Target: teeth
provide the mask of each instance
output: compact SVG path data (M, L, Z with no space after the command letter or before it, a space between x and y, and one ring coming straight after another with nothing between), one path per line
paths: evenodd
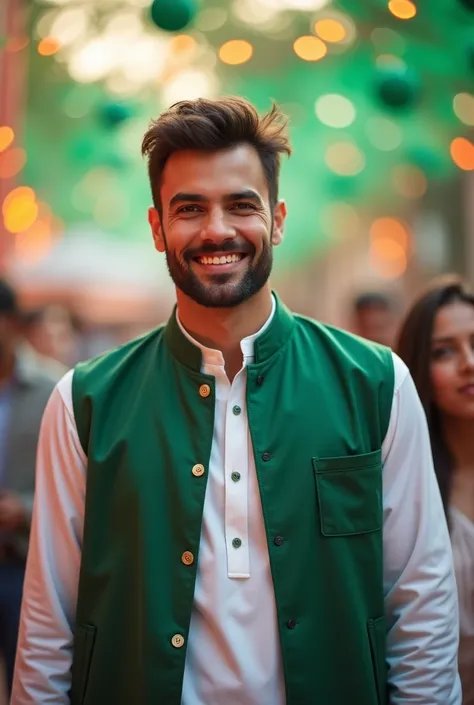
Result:
M232 255L223 256L217 257L219 256L209 257L207 256L199 257L199 263L207 265L217 265L229 263L236 262L241 260L243 255L239 254L230 254Z

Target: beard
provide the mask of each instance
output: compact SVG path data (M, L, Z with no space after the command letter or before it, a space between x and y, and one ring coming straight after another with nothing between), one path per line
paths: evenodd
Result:
M211 308L229 308L238 306L256 294L268 281L273 265L273 248L270 235L269 242L264 242L260 256L255 261L255 249L249 243L245 243L245 249L238 247L239 251L244 251L249 264L246 270L242 273L219 273L209 276L207 281L202 281L192 268L192 259L199 255L211 256L216 253L234 252L237 248L234 241L224 241L219 247L209 244L205 245L197 251L184 251L182 259L178 258L174 251L169 250L165 238L167 268L176 287L183 293L200 305Z

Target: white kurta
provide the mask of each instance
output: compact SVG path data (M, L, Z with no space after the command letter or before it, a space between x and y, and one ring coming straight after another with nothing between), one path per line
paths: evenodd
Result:
M203 371L216 376L216 414L203 521L194 606L188 640L182 705L285 705L285 695L274 596L262 512L246 412L246 365L252 362L255 335L242 341L243 367L230 385L225 373L221 352L203 348ZM394 355L395 385L390 424L383 446L384 540L384 580L386 613L389 627L388 640L389 679L392 687L391 705L461 705L461 695L457 670L458 612L450 543L433 467L426 422L411 377L402 361ZM71 387L72 373L67 373L54 392L45 413L39 445L36 498L26 579L12 705L67 704L83 525L86 461L78 438L73 409Z

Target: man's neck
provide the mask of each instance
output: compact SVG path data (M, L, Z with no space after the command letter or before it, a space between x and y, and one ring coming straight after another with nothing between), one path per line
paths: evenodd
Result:
M240 344L243 339L257 332L266 322L272 311L272 296L270 286L266 285L252 297L238 306L231 308L209 308L201 306L178 290L177 295L180 322L193 338L204 346L221 351L224 357L227 375L231 381L242 365L242 354Z

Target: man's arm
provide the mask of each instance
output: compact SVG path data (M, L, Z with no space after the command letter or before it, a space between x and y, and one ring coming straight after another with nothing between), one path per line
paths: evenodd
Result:
M72 372L68 372L55 389L45 410L39 437L35 495L29 551L25 579L19 639L11 705L34 705L50 703L65 705L69 702L73 634L81 553L84 507L86 459L79 442L72 410L71 390Z
M383 445L384 531L384 572L385 608L388 624L387 654L389 670L390 705L414 703L420 705L460 705L462 698L457 666L458 632L458 606L450 540L434 469L426 419L412 379L402 361L394 355L395 373L395 393L389 429Z

